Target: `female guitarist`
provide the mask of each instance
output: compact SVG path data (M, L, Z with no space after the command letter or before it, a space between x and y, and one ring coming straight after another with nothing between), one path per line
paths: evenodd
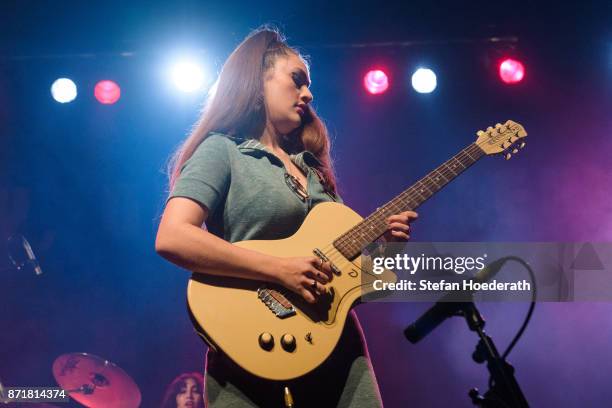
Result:
M230 244L246 240L271 240L289 237L297 231L308 213L317 203L340 200L330 157L330 143L326 127L311 106L309 66L298 51L290 47L276 29L262 28L250 34L230 55L220 73L215 94L210 97L194 130L175 154L170 175L170 194L157 233L156 252L177 265L195 272L277 283L302 296L306 302L313 303L325 292L325 285L332 276L331 266L316 257L276 257ZM283 407L286 385L298 407L376 407L382 404L361 329L355 314L351 312L338 344L329 358L314 371L291 381L271 381L251 375L220 352L208 350L206 368L206 402L208 407ZM388 218L388 228L383 237L388 241L404 241L409 239L409 223L418 216L415 212L407 211ZM227 324L228 329L241 324L238 318Z

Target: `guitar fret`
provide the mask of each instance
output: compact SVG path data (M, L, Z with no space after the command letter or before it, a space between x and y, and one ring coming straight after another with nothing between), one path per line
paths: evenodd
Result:
M433 170L443 178L445 182L447 182L450 180L448 179L445 177L444 177L443 173L441 173L437 168L436 170Z
M461 166L462 167L464 168L464 166L462 162L457 158L457 156L456 156L452 158L454 159L453 160L459 163ZM456 165L453 165L453 168L456 168Z
M431 176L426 177L423 182L428 189L431 193L432 196L436 191L440 190L439 189L439 186L436 185L431 178ZM433 186L433 189L430 187Z
M423 198L423 202L426 198L417 191L414 193L418 195L422 198Z
M471 160L471 158L468 153L465 153L464 156L459 158L459 160L465 168L466 164L465 165L464 161L468 163L469 164Z
M418 182L422 185L420 186L425 186L425 189L432 194L429 195L431 196L433 193L433 191L429 190L429 189L424 181L426 181L426 179ZM425 191L422 188L420 191L421 193Z
M452 180L454 178L458 175L458 172L453 171L454 168L457 168L456 164L453 164L451 168L451 163L450 163L443 165L445 166L444 169Z

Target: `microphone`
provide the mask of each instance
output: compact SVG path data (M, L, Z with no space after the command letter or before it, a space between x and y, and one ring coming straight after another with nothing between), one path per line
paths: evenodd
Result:
M28 262L33 268L37 276L41 275L43 273L41 268L33 251L28 241L23 236L23 246L26 252L28 260Z
M33 251L30 244L24 236L20 235L10 236L8 240L9 246L9 258L17 270L21 270L25 265L31 266L37 276L40 276L43 272Z
M461 309L468 295L471 299L471 296L476 290L471 290L459 293L449 292L437 301L436 304L429 309L413 323L404 330L404 335L410 342L414 344L424 338L446 319L455 315L457 311ZM497 274L502 267L511 257L503 257L489 264L475 274L473 280L479 283L483 283L487 281Z

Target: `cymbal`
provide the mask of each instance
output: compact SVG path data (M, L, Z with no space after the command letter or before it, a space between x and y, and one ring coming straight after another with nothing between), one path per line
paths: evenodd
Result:
M55 379L61 388L67 391L68 395L84 406L91 408L137 408L141 401L141 394L139 388L129 375L115 364L92 354L84 353L68 353L60 356L54 361L52 370Z

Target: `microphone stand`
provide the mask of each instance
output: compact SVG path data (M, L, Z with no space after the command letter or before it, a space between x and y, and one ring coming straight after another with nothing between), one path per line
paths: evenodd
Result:
M472 356L473 360L479 364L487 362L487 367L491 376L490 389L483 395L480 394L477 388L473 388L469 391L469 395L474 405L485 408L527 408L529 405L514 375L514 369L505 359L501 357L491 337L486 334L484 330L485 322L473 301L463 302L457 305L459 310L458 314L464 316L470 330L476 332L480 339Z

